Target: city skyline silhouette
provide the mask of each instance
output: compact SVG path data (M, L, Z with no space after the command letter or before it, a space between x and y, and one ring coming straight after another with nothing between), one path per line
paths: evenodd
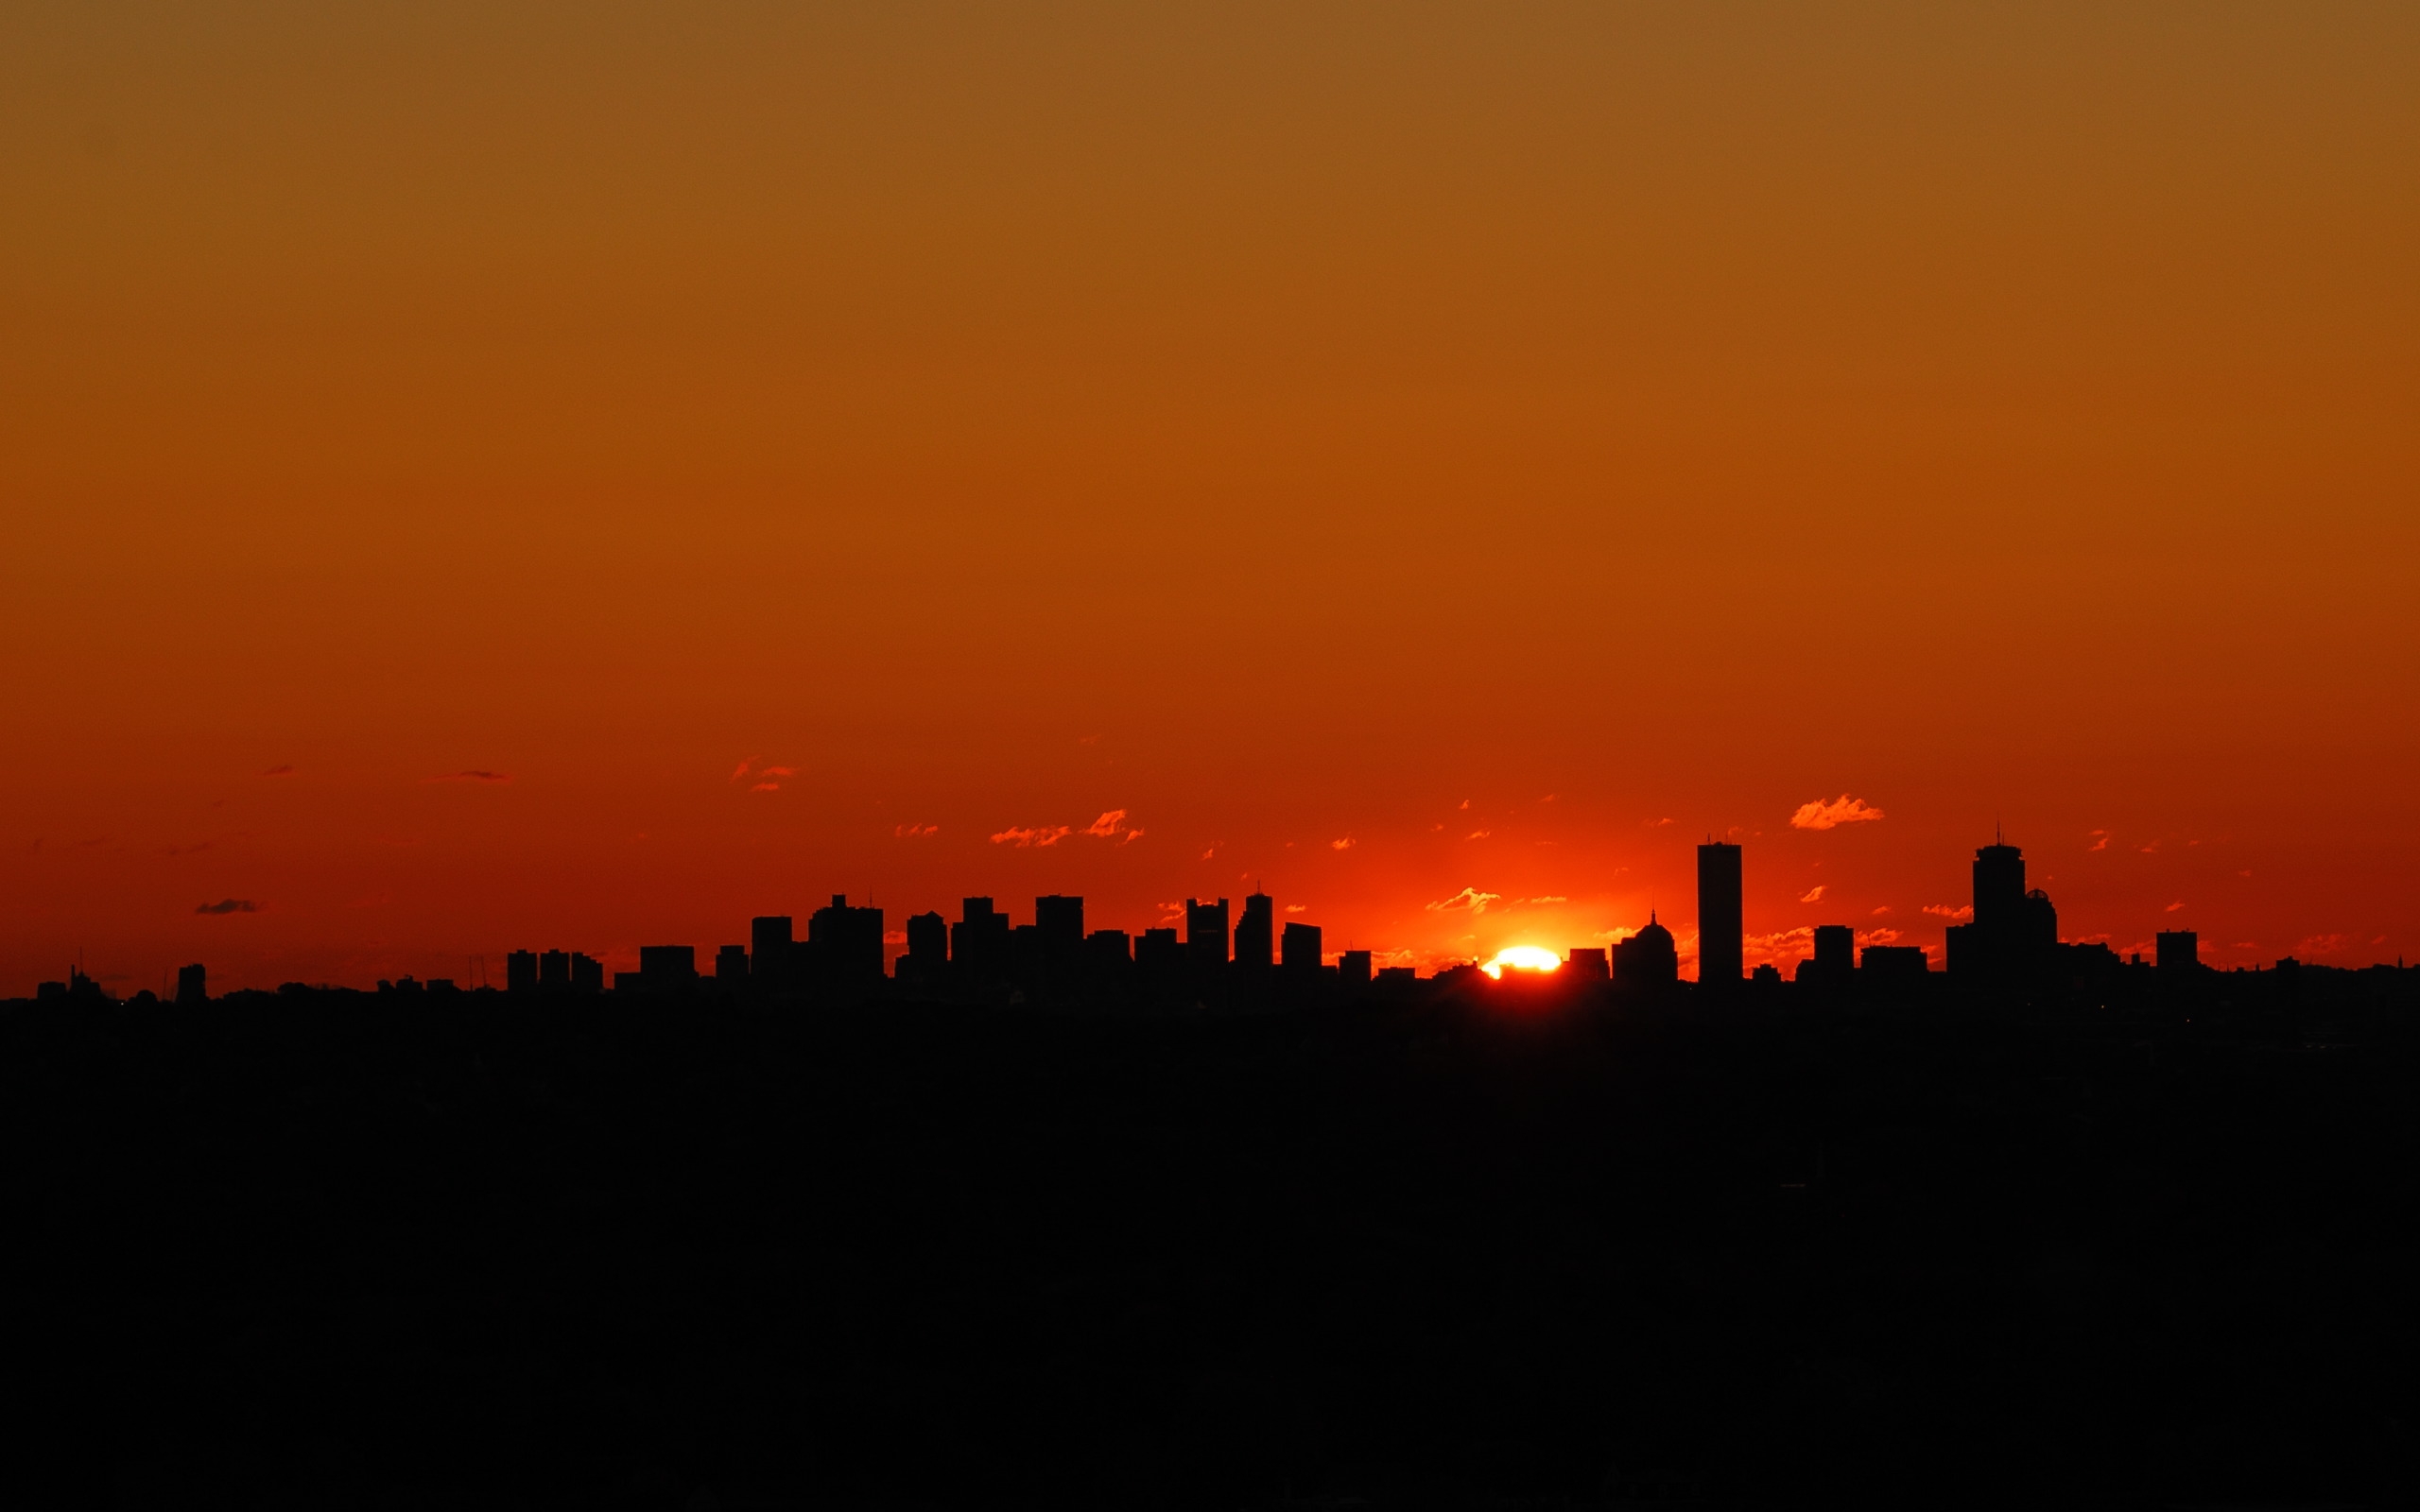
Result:
M2387 1508L2420 1501L2420 6L2042 0L2021 6L1351 3L566 5L558 0L23 1L0 25L0 1498L24 1508L1443 1512Z

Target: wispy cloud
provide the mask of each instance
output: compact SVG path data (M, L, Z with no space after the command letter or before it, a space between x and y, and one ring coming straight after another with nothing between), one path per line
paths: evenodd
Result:
M1492 833L1491 830L1482 829L1472 833L1467 838L1473 840L1489 837Z
M204 903L197 906L195 913L199 915L215 916L263 912L263 906L251 900L229 898L216 903Z
M1499 902L1501 895L1481 891L1466 885L1461 892L1445 900L1426 904L1426 911L1440 912L1467 911L1475 915L1484 913L1490 904Z
M780 790L780 782L776 781L763 781L752 784L749 791L753 792L776 792Z
M2155 839L2138 849L2139 853L2152 854L2158 853L2160 847L2160 841Z
M735 782L748 774L755 759L752 757L743 760L737 765L727 781Z
M1568 898L1562 895L1542 895L1535 897L1514 901L1523 905L1555 905L1568 902Z
M1353 837L1348 836L1330 841L1330 849L1340 851L1354 848L1357 842Z
M1971 905L1923 904L1922 912L1955 921L1965 921L1972 919L1974 911Z
M907 838L925 837L938 833L940 827L936 824L905 824L894 827L895 837Z
M1816 831L1824 831L1848 824L1879 821L1886 816L1884 811L1843 793L1839 799L1831 801L1816 800L1802 804L1792 815L1789 823L1795 828Z
M1891 905L1880 905L1871 910L1871 916L1876 917L1890 914L1893 911Z
M2109 833L2105 830L2095 830L2089 833L2096 837L2094 843L2087 850L2094 851L2105 850L2108 847L2109 841Z
M2297 944L2296 951L2297 955L2317 955L2337 954L2347 942L2347 936L2341 933L2328 933L2306 937Z
M1117 838L1125 829L1128 811L1120 808L1103 812L1090 826L1086 827L1082 833L1089 836L1104 838Z
M1300 914L1307 911L1307 905L1300 903L1291 903L1285 906L1285 912L1288 914Z
M2165 906L2164 912L2173 913L2182 910L2187 904L2181 900Z
M1821 901L1826 892L1826 886L1823 885L1818 885L1799 896L1799 902L1810 903Z
M1882 927L1865 931L1858 931L1856 937L1861 945L1892 945L1902 939L1902 933L1896 929Z
M990 835L991 843L1024 848L1046 848L1054 846L1074 832L1071 826L1061 825L1043 827L1012 827Z
M265 770L260 775L265 778L278 778L295 775L298 768L289 764L282 764Z
M512 780L510 774L485 769L468 769L460 771L424 779L424 783L447 783L461 782L493 784L510 783Z

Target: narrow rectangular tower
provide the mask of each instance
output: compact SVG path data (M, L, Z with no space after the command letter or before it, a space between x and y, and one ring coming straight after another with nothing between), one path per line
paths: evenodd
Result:
M1697 868L1699 923L1699 981L1701 985L1728 985L1739 982L1744 971L1742 864L1740 846L1723 842L1709 842L1697 847Z

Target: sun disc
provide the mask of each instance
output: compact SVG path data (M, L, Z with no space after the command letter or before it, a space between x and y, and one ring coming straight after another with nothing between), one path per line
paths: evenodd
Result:
M1551 951L1538 946L1517 945L1501 949L1494 959L1482 965L1480 969L1493 978L1500 980L1506 968L1529 971L1548 972L1558 970L1564 962Z

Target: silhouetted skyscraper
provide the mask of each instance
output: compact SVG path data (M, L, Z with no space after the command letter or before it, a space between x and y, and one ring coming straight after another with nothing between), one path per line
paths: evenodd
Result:
M571 956L571 974L573 990L577 993L600 993L604 987L604 973L601 962L581 953L573 953Z
M1189 959L1199 967L1223 966L1229 958L1229 901L1222 898L1212 903L1202 903L1189 897L1185 902L1186 954Z
M1051 895L1036 898L1035 910L1036 949L1040 979L1050 984L1063 983L1076 970L1080 957L1084 935L1082 897Z
M1610 979L1608 954L1602 947L1574 947L1567 952L1564 971L1574 981L1602 982Z
M1083 899L1080 896L1047 895L1036 899L1035 923L1043 937L1046 951L1054 953L1063 950L1071 957L1084 936L1083 918Z
M205 967L199 963L181 967L178 973L175 1002L182 1006L205 1004L208 1000Z
M980 986L1006 981L1010 965L1010 924L1008 916L995 910L991 897L970 897L962 900L961 919L950 928L950 945L953 971L960 980Z
M2020 952L2031 957L2045 956L2059 944L2056 910L2047 892L2037 888L2026 893L2019 909L2016 936Z
M1722 842L1710 842L1698 846L1699 981L1702 985L1737 983L1744 971L1742 864L1740 846Z
M1855 981L1856 953L1854 929L1845 925L1819 925L1813 931L1813 957L1802 965L1797 980L1824 990L1835 991L1846 989Z
M1978 849L1972 870L1974 922L1985 936L2012 938L2019 932L2019 919L2026 891L2024 863L2020 848L1998 843Z
M1289 921L1282 927L1280 965L1289 971L1317 971L1322 964L1322 931L1318 926ZM1247 919L1251 916L1248 900Z
M677 991L694 985L698 979L695 963L695 947L687 945L657 945L639 947L640 965L636 985L648 991Z
M2158 931L2155 936L2156 968L2163 971L2189 971L2198 968L2198 932L2190 930Z
M1174 927L1146 928L1134 941L1134 962L1138 975L1154 982L1173 977L1180 973L1187 958L1186 950Z
M747 947L736 944L721 946L717 953L715 964L715 978L722 987L735 988L746 986L750 980L750 956Z
M907 953L896 964L895 972L903 979L930 984L940 982L945 974L948 961L948 924L937 910L910 916L906 922Z
M751 919L751 976L752 985L761 991L786 991L794 985L793 960L794 943L792 916L763 916Z
M2024 861L2019 848L1998 842L1977 850L1974 869L1973 919L1968 923L1952 926L1945 932L1945 966L1967 985L2038 981L2055 969L2059 956L2056 912L2046 892L2026 890Z
M880 908L848 905L844 895L836 894L827 907L816 911L809 919L807 947L820 986L854 989L886 975L883 914Z
M1340 983L1349 990L1368 988L1372 979L1372 953L1366 950L1349 950L1340 954L1339 964Z
M1860 954L1859 974L1862 981L1878 986L1904 986L1922 980L1930 971L1928 959L1921 946L1872 945L1864 948Z
M571 984L570 958L568 954L560 950L550 950L540 954L539 960L538 986L542 989L551 991L568 991Z
M507 958L508 990L517 992L535 991L539 983L539 963L537 954L525 950L510 952Z
M1651 911L1650 924L1634 935L1615 944L1613 954L1613 977L1616 986L1626 989L1648 989L1672 986L1679 980L1676 944L1668 929L1659 923Z
M1271 966L1274 945L1273 900L1256 885L1254 893L1244 900L1240 917L1235 927L1235 962L1247 970L1265 971Z

